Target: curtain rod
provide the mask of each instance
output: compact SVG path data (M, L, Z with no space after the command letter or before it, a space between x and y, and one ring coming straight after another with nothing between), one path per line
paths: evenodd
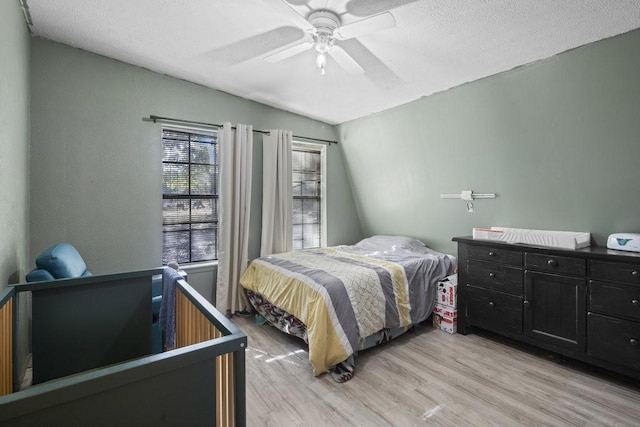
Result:
M142 121L157 123L158 121L179 124L183 124L196 125L221 128L223 125L210 123L165 117L158 116L154 115L150 115L149 117L143 117ZM333 140L329 140L310 137L294 135L292 137L294 138L326 143L330 144L338 144L338 142ZM269 131L259 130L254 129L253 132L264 134L269 134Z

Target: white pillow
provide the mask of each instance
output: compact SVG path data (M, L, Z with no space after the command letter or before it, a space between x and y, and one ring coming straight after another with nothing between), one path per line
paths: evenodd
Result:
M424 243L416 239L402 236L376 235L365 239L353 245L362 249L378 251L386 251L396 249L403 249L413 251L422 252L426 247Z

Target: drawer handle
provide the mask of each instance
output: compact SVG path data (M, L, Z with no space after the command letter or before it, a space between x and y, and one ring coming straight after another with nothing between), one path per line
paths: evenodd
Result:
M631 302L631 304L635 307L636 307L640 306L640 301L636 299L633 299Z
M639 342L638 341L637 339L633 338L632 337L629 341L629 344L633 346L637 346Z
M555 260L551 259L547 261L548 266L553 267L557 266L558 264L559 263Z
M490 257L494 257L495 255L496 254L492 251L489 251L488 254Z
M636 270L635 270L631 273L634 278L636 278L640 277L640 272Z
M525 308L529 307L530 303L530 301L526 300L524 301L523 302L523 303L525 307Z
M489 275L489 277L494 278L495 276L496 275L492 272L490 272Z
M495 307L495 303L492 301L491 302L490 300L489 305L493 310Z

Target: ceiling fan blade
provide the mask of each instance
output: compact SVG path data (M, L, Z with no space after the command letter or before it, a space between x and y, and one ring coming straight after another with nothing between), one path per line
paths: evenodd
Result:
M291 26L281 27L250 37L213 50L208 53L217 60L229 64L236 64L277 51L282 50L283 46L289 46L297 42L299 43L305 41L306 34L300 28Z
M308 50L313 47L313 43L307 41L302 43L296 44L279 50L272 54L268 55L264 58L267 62L276 63L293 56L304 51Z
M266 4L278 12L284 15L293 23L304 30L304 31L312 33L316 30L314 26L302 16L294 9L284 0L261 0Z
M346 9L347 13L357 16L371 16L386 11L401 7L408 4L413 3L420 0L350 0L346 5Z
M343 49L339 46L335 45L334 44L328 52L331 57L346 71L350 74L361 74L365 72L364 68L363 68Z
M396 87L401 84L401 79L375 55L360 42L356 39L345 40L338 43L361 67L365 69L365 74L375 85L386 89L390 89Z
M334 36L340 40L344 40L361 36L370 33L393 27L397 24L394 17L390 12L383 12L383 13L376 15L339 27L334 30Z

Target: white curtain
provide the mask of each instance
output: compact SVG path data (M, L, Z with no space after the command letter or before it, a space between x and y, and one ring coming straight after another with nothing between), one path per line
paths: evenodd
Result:
M223 124L218 136L219 158L219 194L218 265L216 295L216 306L218 310L229 315L245 310L246 306L244 295L240 292L239 279L247 266L248 260L248 239L251 195L253 134L251 125L236 125L234 130L229 122Z
M292 131L270 130L268 135L263 136L263 183L262 230L260 256L285 252L292 250L292 173L291 169Z

